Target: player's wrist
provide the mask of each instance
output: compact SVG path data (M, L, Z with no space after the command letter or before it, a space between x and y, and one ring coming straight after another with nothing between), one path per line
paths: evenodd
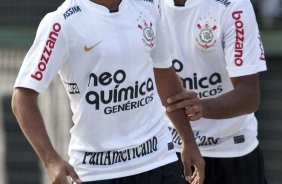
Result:
M59 154L55 151L50 151L50 152L46 154L45 158L43 159L43 163L46 168L50 167L48 166L51 165L53 163L55 163L63 159L58 155Z
M192 130L188 130L187 133L180 135L182 142L183 147L188 147L186 148L193 146L197 146L195 141L193 132Z

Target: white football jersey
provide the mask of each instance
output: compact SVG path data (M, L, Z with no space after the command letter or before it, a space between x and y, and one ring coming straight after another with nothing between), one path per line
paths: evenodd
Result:
M172 50L173 64L176 70L181 77L185 88L197 92L199 98L214 98L219 96L232 90L233 88L230 78L254 74L266 70L266 65L264 51L253 8L249 0L187 0L185 7L176 7L173 0L164 0L163 8L164 28L170 41L170 49ZM235 157L244 155L250 152L258 145L257 134L257 120L253 113L233 118L220 120L208 119L203 118L197 121L191 123L197 143L203 156L208 157ZM171 123L171 129L173 136L173 140L178 149L181 150L181 141Z
M74 124L71 130L71 138L69 148L70 162L74 167L82 181L91 181L122 177L147 171L177 160L171 139L171 135L167 127L168 123L164 115L165 111L158 96L153 73L153 67L160 68L169 68L171 64L162 31L161 26L160 12L157 1L139 0L122 0L118 12L110 13L106 7L94 3L88 0L66 0L56 11L46 15L39 26L34 43L25 58L14 86L29 88L41 93L46 90L54 76L58 73L68 94L73 115Z

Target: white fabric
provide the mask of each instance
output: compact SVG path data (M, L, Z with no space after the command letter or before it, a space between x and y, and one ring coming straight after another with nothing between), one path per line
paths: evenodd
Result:
M180 7L174 6L173 0L164 0L163 17L164 25L164 29L170 41L170 49L172 52L174 66L184 82L184 86L188 89L196 91L200 98L213 98L228 92L232 90L233 88L230 78L254 74L266 70L266 65L263 48L253 8L249 0L187 0L185 7ZM237 117L223 120L201 119L195 122L191 122L195 137L203 156L208 157L236 157L244 155L252 151L258 145L257 134L257 120L253 113ZM178 146L178 152L181 148L181 142L176 132L172 130L176 146Z
M174 149L167 145L171 142L171 136L167 128L168 123L164 117L164 110L158 96L154 80L153 67L168 68L171 64L160 26L160 16L158 6L158 1L124 0L120 4L118 12L111 13L105 7L86 0L67 0L58 10L47 15L40 24L34 43L25 58L14 87L23 87L33 89L40 93L45 91L54 77L58 72L69 96L73 118L74 125L71 130L71 139L69 147L70 162L74 167L80 177L84 181L92 181L126 176L143 172L177 160Z

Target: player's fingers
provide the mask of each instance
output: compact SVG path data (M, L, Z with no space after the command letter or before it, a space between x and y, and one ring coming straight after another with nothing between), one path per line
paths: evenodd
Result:
M192 179L191 184L199 184L200 183L200 179L198 175L197 175L193 178Z
M72 166L70 166L66 169L68 170L68 174L76 184L82 184L82 182L79 178L79 177L75 171Z
M184 163L183 161L184 167L184 173L186 181L189 181L187 182L191 183L192 173L191 166L190 162L186 161Z
M197 170L195 170L192 175L191 180L192 182L196 180L198 176Z
M201 106L199 105L193 105L195 106L185 107L185 113L190 121L195 121L201 118L202 117L202 113Z
M189 121L196 121L202 118L202 113L200 112L189 116L188 114L188 117Z
M201 106L199 105L194 105L192 106L186 106L185 109L185 114L188 116L193 114L197 114L197 113L201 112Z
M190 183L192 184L200 184L200 182L198 178L197 178Z
M64 176L62 175L59 177L55 178L52 182L52 184L69 184L65 175Z
M170 112L180 109L185 108L189 106L193 105L193 103L187 99L186 100L180 101L172 105L170 105L167 107L167 111Z
M191 91L183 91L183 92L168 98L167 101L169 103L175 103L175 102L189 98L196 98L196 96L197 96L195 92Z
M197 183L202 184L204 183L205 175L205 163L203 159L202 161L201 161L196 164L195 165L196 171L197 169L197 174L199 178L198 180L199 182Z

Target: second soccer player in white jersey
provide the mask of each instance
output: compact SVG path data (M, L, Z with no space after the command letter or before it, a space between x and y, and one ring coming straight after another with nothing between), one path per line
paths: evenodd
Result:
M138 0L115 0L111 1L103 0L66 0L57 11L47 14L40 24L33 44L26 56L15 83L12 102L13 110L23 131L48 170L52 184L66 184L68 175L77 183L112 184L116 183L131 184L181 184L185 182L177 158L168 128L159 94L165 106L166 100L169 96L179 93L182 89L177 82L177 77L172 67L160 25L160 14L158 1ZM73 126L70 131L71 137L69 148L70 162L66 162L54 150L47 135L37 102L38 94L46 90L58 71L68 95L73 116ZM185 175L189 179L191 172L190 166L195 165L204 173L204 163L193 137L191 126L186 126L187 120L183 109L169 114L185 143L183 151L183 162L186 166Z
M171 54L173 58L173 64L176 70L181 77L184 87L197 93L200 100L202 110L194 112L187 109L187 115L192 117L197 113L202 113L203 118L191 123L195 139L206 162L206 184L229 184L233 183L248 184L265 184L263 160L258 144L257 133L257 120L254 113L258 107L260 97L259 72L266 70L265 55L253 8L249 0L164 0L163 16L167 37L170 38ZM189 101L188 92L171 98L171 102L187 99L174 106L169 107L168 111L193 105L194 101ZM180 150L182 142L172 125L171 130L174 137L174 143Z

